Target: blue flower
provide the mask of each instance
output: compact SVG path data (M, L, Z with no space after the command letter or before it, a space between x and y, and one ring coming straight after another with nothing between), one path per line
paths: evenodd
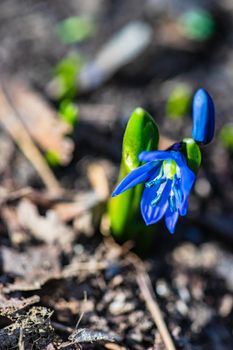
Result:
M144 190L141 199L141 212L144 220L147 225L153 224L159 221L165 215L165 219L166 225L170 233L174 233L175 228L179 215L183 216L186 215L188 206L188 197L191 189L196 177L187 165L186 160L183 154L174 148L166 151L141 152L139 156L139 160L146 163L145 164L135 169L122 180L111 196L115 196L141 183L145 183Z
M195 141L206 144L210 142L213 138L214 134L215 122L215 115L214 104L212 99L208 93L203 89L198 89L194 96L192 105L193 113L193 122L192 137Z

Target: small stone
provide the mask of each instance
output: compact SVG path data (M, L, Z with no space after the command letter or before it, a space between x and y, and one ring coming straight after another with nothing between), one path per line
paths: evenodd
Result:
M233 306L233 297L231 295L227 294L222 298L219 308L219 313L221 317L226 317L231 313Z
M157 294L161 297L168 297L170 293L167 283L164 280L160 279L162 280L158 280L156 284L156 290Z
M209 197L209 196L211 192L211 186L207 179L205 178L198 178L195 185L195 191L200 197L205 198Z
M84 253L84 249L83 245L79 244L76 244L74 247L74 253L77 255L82 255Z
M126 299L124 294L122 293L118 295L117 295L112 303L110 304L109 309L110 313L114 315L118 315L126 313L131 311L134 310L135 306L134 304L130 302L126 302L125 298Z
M187 306L182 300L178 300L176 303L176 307L178 312L183 316L187 316L188 312L189 311Z
M112 279L111 284L112 287L116 287L123 284L124 280L122 276L123 275L120 275L116 276Z
M139 343L142 342L143 338L141 333L131 333L130 335L130 339L134 341Z
M191 328L193 332L197 333L199 332L209 323L213 316L213 310L203 304L199 303L199 304L195 306L195 308L190 309L189 312L190 319L193 321Z
M183 302L188 302L190 299L190 294L187 288L183 287L184 288L180 288L178 291L179 294L181 299L182 299Z

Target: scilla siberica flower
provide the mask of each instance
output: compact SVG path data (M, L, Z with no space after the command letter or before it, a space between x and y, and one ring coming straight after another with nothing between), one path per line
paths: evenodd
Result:
M196 176L188 167L184 156L181 152L171 149L172 150L164 151L142 152L139 156L139 160L146 163L134 170L127 176L123 180L117 187L111 196L115 196L141 183L145 183L145 185L141 200L141 212L144 220L147 225L153 224L160 220L165 215L165 219L166 225L170 233L174 233L175 228L179 215L183 216L186 215L188 206L188 197Z
M145 162L145 164L135 169L122 180L111 196L116 196L129 189L141 183L145 183L143 193L141 199L141 213L146 224L148 225L156 223L164 216L167 227L170 233L174 233L175 228L179 215L183 216L186 215L188 207L188 198L192 187L195 181L196 177L195 173L189 167L187 163L187 159L181 151L181 147L182 143L176 143L168 151L145 151L139 154L138 158L140 162ZM199 89L194 96L193 103L193 124L192 135L193 139L189 139L195 144L195 141L204 144L208 143L213 139L214 131L215 117L213 100L207 92L203 89Z

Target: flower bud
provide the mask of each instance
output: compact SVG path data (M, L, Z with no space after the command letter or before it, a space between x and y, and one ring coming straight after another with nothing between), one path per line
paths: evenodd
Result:
M196 141L205 144L210 143L213 138L214 134L215 122L215 117L214 104L212 99L209 94L205 90L201 88L194 95L192 108L193 110L193 121L192 138Z

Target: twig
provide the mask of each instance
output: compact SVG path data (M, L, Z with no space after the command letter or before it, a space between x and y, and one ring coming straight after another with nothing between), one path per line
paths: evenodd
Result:
M141 271L137 273L137 282L148 309L159 331L167 350L175 350L175 347L172 339L167 327L165 323L160 309L155 297L149 276L146 272L142 273Z
M108 264L104 262L100 262L96 261L92 260L94 261L84 262L79 262L68 265L66 269L63 270L62 274L61 274L63 278L74 276L76 276L81 271L88 271L95 272L101 270L103 270L107 268Z
M31 137L21 121L17 116L17 112L12 104L5 88L3 84L1 84L0 89L0 102L1 106L0 121L1 123L21 150L26 157L32 164L40 176L42 180L46 186L50 191L60 191L61 189L59 183L55 177L47 164L39 151L35 145Z
M54 329L58 331L64 332L65 333L69 333L69 334L73 332L74 330L73 328L69 327L66 326L60 323L53 321L51 323Z
M19 350L24 350L25 349L24 345L23 336L23 330L24 329L20 328L20 334L19 338L18 345Z
M176 350L174 343L164 320L159 306L156 300L156 296L155 296L149 275L146 271L145 266L142 260L135 254L129 251L130 246L130 242L126 242L126 244L121 247L114 242L112 238L108 238L105 243L114 245L118 248L128 261L132 264L136 271L137 276L136 277L137 282L143 298L150 313L154 322L157 327L165 346L167 350Z

